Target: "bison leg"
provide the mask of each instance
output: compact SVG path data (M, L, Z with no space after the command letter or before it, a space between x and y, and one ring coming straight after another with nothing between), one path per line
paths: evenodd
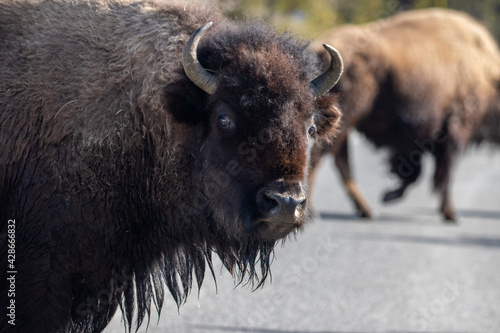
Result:
M349 196L355 205L357 210L361 217L365 217L370 218L373 216L370 207L359 188L351 176L351 172L349 163L348 152L348 141L346 137L335 152L335 164L341 176L346 190Z
M422 152L417 148L409 153L396 153L392 156L390 161L391 167L391 172L397 175L401 181L400 185L397 189L386 191L382 201L387 202L402 198L407 188L418 179L422 170L421 158Z
M436 191L441 197L441 204L440 211L447 222L456 222L456 212L452 203L449 187L452 167L456 160L459 150L459 145L454 139L449 137L444 143L437 145L434 154L436 165L434 176L434 187Z

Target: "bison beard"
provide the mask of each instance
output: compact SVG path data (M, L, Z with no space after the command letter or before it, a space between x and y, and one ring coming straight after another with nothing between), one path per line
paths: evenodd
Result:
M343 68L334 50L326 46L332 57L330 69L320 76L317 56L307 49L308 44L287 34L279 35L260 21L237 23L228 20L208 1L131 2L127 0L37 1L0 1L0 143L0 233L6 232L8 219L16 219L16 327L8 326L1 315L0 332L15 329L21 332L101 332L119 307L127 328L138 327L150 316L152 303L160 313L167 288L179 306L185 301L194 280L200 288L207 264L213 275L212 253L218 255L228 270L240 280L261 285L268 275L274 243L303 227L308 218L307 193L308 158L315 140L329 142L335 137L340 116L334 96L320 96L334 85ZM0 239L1 308L6 308L6 242ZM211 28L192 32L209 21L214 23Z

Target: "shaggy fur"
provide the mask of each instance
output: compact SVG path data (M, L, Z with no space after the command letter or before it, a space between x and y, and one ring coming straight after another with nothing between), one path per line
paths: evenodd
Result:
M317 56L306 48L308 44L289 35L277 35L274 30L257 21L237 23L226 20L209 1L47 0L1 0L0 5L0 154L0 232L6 232L8 219L16 219L16 330L20 332L101 332L119 307L127 328L138 327L150 315L152 304L160 313L165 296L165 285L179 306L184 302L194 280L201 286L207 264L212 271L211 255L215 252L230 271L241 279L262 284L269 273L270 258L275 243L295 228L259 223L262 213L255 197L265 186L282 186L284 191L307 191L308 159L314 140L330 141L336 135L339 114L333 95L314 100L308 83L319 74ZM199 61L219 78L217 92L209 96L191 82L182 71L181 54L188 37L199 27L209 21L215 22L198 46ZM1 308L6 308L6 241L1 239ZM218 124L220 116L230 116L233 126L223 130ZM308 219L305 213L294 227L300 229ZM9 328L2 315L0 329L2 333ZM315 126L317 133L310 137L308 129Z
M343 130L335 144L316 148L313 164L317 163L321 156L329 152L335 154L335 161L344 181L345 187L362 216L371 216L370 208L351 177L348 159L347 134L350 129L356 128L378 147L387 147L391 152L391 171L401 179L401 187L386 193L384 200L389 201L401 197L407 187L417 179L421 171L421 155L427 152L433 154L436 161L434 185L442 200L441 211L447 220L455 219L455 212L448 192L451 171L457 156L470 142L483 140L500 143L500 114L499 110L500 54L495 41L487 29L468 15L450 10L437 9L403 12L388 19L361 26L346 25L336 28L320 37L318 41L330 43L338 48L344 60L345 66L344 75L334 90L342 93L341 108L345 114ZM320 46L316 45L317 52L322 52Z

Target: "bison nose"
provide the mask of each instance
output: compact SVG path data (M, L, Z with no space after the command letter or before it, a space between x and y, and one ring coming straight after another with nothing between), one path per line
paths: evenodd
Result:
M275 221L279 221L285 223L293 223L297 220L304 214L306 207L306 198L302 191L297 193L283 192L269 189L265 189L258 192L257 197L257 202L260 211L266 220L270 222Z

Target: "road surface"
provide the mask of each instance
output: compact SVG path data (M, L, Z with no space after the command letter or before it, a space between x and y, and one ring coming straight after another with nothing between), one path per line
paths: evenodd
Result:
M500 333L500 150L487 147L473 148L463 155L455 172L452 193L461 219L458 225L444 224L437 210L438 202L431 189L433 161L425 159L424 172L420 180L401 201L388 205L381 204L380 200L384 191L396 182L387 172L386 156L383 151L376 151L355 134L351 148L355 177L377 214L375 220L367 221L354 217L354 210L342 187L330 156L322 161L314 190L314 204L317 217L295 240L278 247L272 267L272 283L267 282L263 288L253 292L250 286L236 287L231 276L224 270L217 270L217 292L212 278L208 274L198 296L195 288L185 304L178 310L173 300L167 297L159 322L156 315L152 316L147 332L194 333L225 333L229 332L276 333L350 333L375 332L398 333ZM125 332L119 313L104 332L109 333ZM144 324L138 332L147 331Z

